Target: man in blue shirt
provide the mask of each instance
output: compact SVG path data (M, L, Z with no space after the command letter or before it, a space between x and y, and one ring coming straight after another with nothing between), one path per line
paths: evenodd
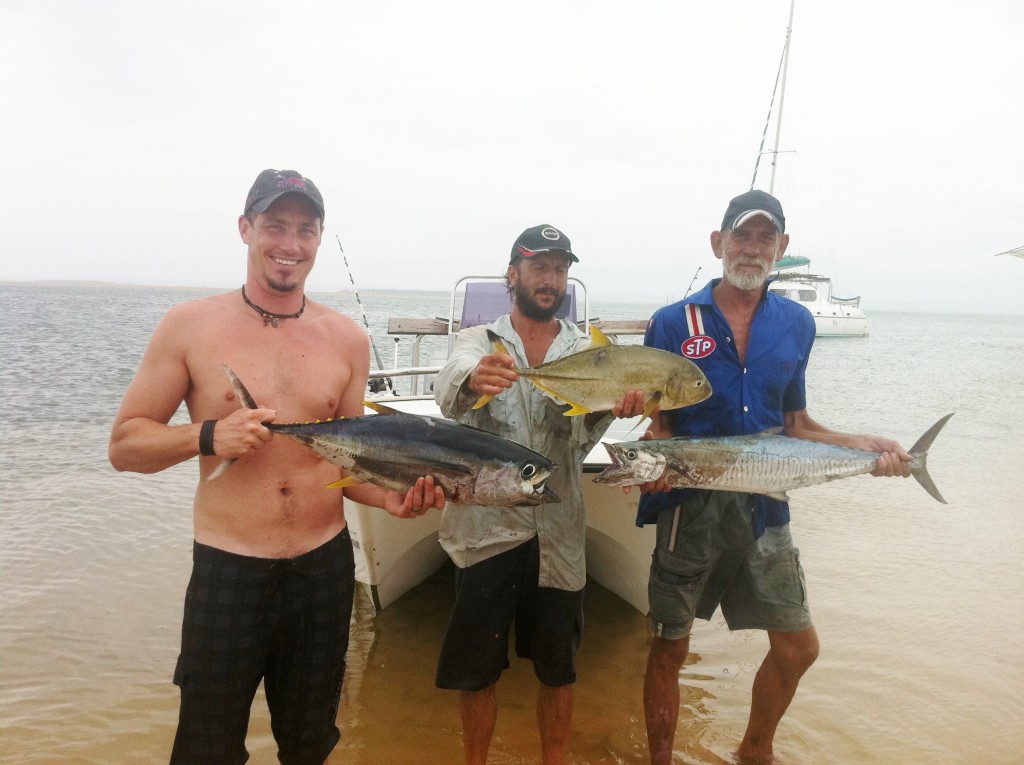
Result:
M730 629L762 629L768 632L770 648L754 680L748 726L736 754L741 763L771 762L775 730L794 695L801 676L817 658L819 645L809 612L802 568L790 533L788 503L760 495L716 491L670 490L661 481L643 485L637 524L658 524L649 589L654 636L649 655L644 690L645 714L652 765L667 765L671 760L679 703L678 675L688 652L693 618L709 619L720 605ZM763 191L750 191L730 201L720 229L711 234L712 251L723 264L723 275L692 296L653 314L644 344L682 354L700 366L711 383L714 395L696 406L658 414L645 437L726 436L757 433L783 427L785 435L880 452L875 476L909 476L911 457L894 441L880 436L840 434L817 423L806 413L805 372L815 333L814 319L804 307L767 291L768 273L784 254L789 241L780 202Z

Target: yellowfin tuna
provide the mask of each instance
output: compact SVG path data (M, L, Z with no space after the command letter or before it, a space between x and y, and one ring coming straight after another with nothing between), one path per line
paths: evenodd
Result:
M493 506L531 506L560 501L557 495L546 483L559 466L534 450L498 435L441 418L402 412L378 403L363 402L378 414L308 423L265 423L273 433L296 440L347 471L349 475L331 484L328 488L343 488L354 483L367 482L398 492L406 492L420 476L431 475L443 489L448 502ZM250 408L257 408L253 398L235 374L225 366L225 371L241 404ZM235 460L226 460L211 473L209 480L221 475Z

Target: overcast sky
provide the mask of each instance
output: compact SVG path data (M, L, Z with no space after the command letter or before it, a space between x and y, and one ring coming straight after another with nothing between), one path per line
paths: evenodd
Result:
M581 260L573 269L597 300L681 298L700 266L699 284L721 272L707 242L730 197L749 188L785 38L790 0L426 2L147 0L0 0L0 146L7 170L0 186L4 233L0 280L68 279L232 288L244 281L245 255L235 224L248 188L263 167L293 168L314 179L326 198L326 232L309 290L349 289L349 277L337 249L339 236L358 287L446 290L461 275L501 273L518 232L543 221L565 230ZM840 295L862 295L864 308L1024 311L1024 260L994 254L1024 244L1024 4L1019 0L802 0L796 7L775 189L787 212L792 254L810 257L814 271L834 276ZM768 189L771 157L765 157L756 187Z

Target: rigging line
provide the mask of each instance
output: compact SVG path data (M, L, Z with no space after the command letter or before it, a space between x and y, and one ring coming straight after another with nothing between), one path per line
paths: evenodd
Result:
M755 161L755 165L751 181L750 190L754 189L759 168L760 160L764 153L764 148L765 142L770 126L776 95L777 94L783 66L785 61L785 49L788 44L788 35L780 61L778 69L767 116L761 140Z
M351 270L338 235L335 236L344 261L353 289L354 294L362 317L379 370L384 370L384 365L373 338L365 311L362 304ZM393 395L397 395L394 388L392 379L385 377L383 382Z
M774 181L777 156L779 152L778 146L781 128L782 113L785 95L786 75L788 64L788 56L791 40L795 0L791 0L789 16L783 49L764 130L756 161L751 183L751 190L753 190L755 183L761 157L763 153L764 142L769 128L776 95L778 92L779 98L779 108L772 154L772 172L769 187L769 193L774 193Z

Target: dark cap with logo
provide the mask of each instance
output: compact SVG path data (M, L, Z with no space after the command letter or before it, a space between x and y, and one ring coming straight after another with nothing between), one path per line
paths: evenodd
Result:
M579 262L578 258L571 250L571 244L569 238L555 227L545 224L526 229L517 239L511 250L510 265L514 264L523 258L530 258L540 254L551 252L560 252L566 254L572 262Z
M754 216L760 215L769 219L779 233L785 233L785 217L780 203L775 197L761 190L752 190L733 198L730 202L723 219L721 230L735 229Z
M311 201L319 212L322 221L325 213L323 198L311 180L292 170L267 169L260 173L247 195L244 211L244 215L248 216L250 212L263 213L284 194L295 193L304 196Z

